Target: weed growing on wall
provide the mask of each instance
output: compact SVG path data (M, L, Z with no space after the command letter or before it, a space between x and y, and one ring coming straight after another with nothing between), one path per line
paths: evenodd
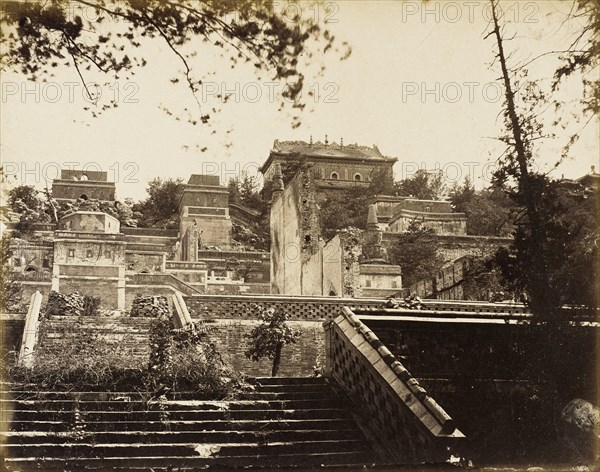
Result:
M212 329L204 323L200 322L192 324L183 329L174 329L171 318L166 316L157 316L152 322L150 333L150 344L149 379L150 387L157 391L171 390L176 391L193 391L209 398L223 398L233 391L239 384L237 376L226 364L209 336Z
M60 387L75 391L96 390L108 390L117 389L124 384L139 383L145 369L122 343L105 339L94 334L82 330L79 336L72 338L63 338L47 346L42 345L37 349L34 365L30 368L15 366L9 370L9 376L12 381L38 385L41 388L51 388ZM44 324L42 323L40 336L43 337Z

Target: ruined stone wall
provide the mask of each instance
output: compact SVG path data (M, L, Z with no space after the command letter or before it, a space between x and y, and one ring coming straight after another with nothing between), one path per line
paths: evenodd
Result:
M356 298L362 296L360 269L359 259L362 254L362 242L363 236L362 231L355 229L346 229L339 233L342 258L342 296Z
M323 293L324 296L343 296L343 253L341 240L339 235L337 235L325 244L322 250Z
M301 272L300 245L300 220L299 209L296 202L298 198L296 186L289 186L284 191L272 204L270 215L271 259L271 291L275 294L301 294L300 276Z
M498 248L510 246L513 238L486 236L462 235L445 235L437 234L436 238L438 246L438 253L445 264L464 256L471 255L479 257L484 257L495 253ZM393 244L398 235L386 231L383 235L384 245L388 248Z
M452 261L464 256L471 255L481 257L489 256L495 253L498 248L503 247L507 247L512 243L512 238L503 237L481 236L468 236L438 236L439 249L439 253L446 262Z
M279 294L308 294L317 287L322 285L313 281L315 262L312 258L320 250L320 231L315 188L313 179L309 172L299 172L289 183L283 192L273 203L271 210L271 253L272 267L271 271L272 293ZM317 293L322 293L320 288Z
M323 290L323 249L320 247L318 251L312 254L310 254L308 259L302 263L302 293L310 295L324 295ZM321 240L321 247L325 244Z

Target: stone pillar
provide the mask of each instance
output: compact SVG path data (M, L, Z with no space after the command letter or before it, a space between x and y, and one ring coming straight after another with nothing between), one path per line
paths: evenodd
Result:
M185 260L194 262L198 260L198 243L200 235L200 231L197 224L197 220L194 219L193 224L187 228L186 234L184 239L184 243L186 246L186 256Z
M118 266L117 296L117 310L125 310L126 298L126 285L125 272L126 270L124 265Z
M274 166L274 170L273 181L271 201L272 202L275 200L283 193L284 189L283 175L280 163L276 163Z
M375 231L379 230L378 222L377 209L377 205L375 204L370 204L368 208L367 229L372 231L375 230Z
M386 248L384 248L382 243L383 237L383 232L379 229L376 204L370 204L368 210L367 230L365 234L365 240L363 246L363 255L365 263L387 263L388 261Z
M60 265L57 261L56 257L54 258L55 262L53 265L52 281L51 290L58 292L59 292L59 288L60 280L59 276L60 272Z

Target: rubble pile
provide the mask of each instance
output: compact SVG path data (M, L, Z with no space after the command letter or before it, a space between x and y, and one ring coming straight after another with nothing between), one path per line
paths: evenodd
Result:
M78 292L74 292L70 294L64 294L53 291L49 294L44 316L51 316L55 315L64 316L78 316L82 314L84 310L85 297Z
M74 213L77 211L87 211L102 212L110 215L118 219L123 226L137 227L138 221L134 218L134 214L129 206L120 202L110 202L100 201L96 199L87 199L79 198L72 202L65 202L61 203L58 213L59 219Z
M170 310L166 296L136 296L132 303L132 307L130 312L130 316L135 317L166 317L170 316Z

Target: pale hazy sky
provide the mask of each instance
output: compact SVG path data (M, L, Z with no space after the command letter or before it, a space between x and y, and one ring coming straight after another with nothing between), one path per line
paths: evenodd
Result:
M378 1L334 1L309 9L308 4L301 5L305 12L334 20L327 25L340 41L348 41L353 49L351 57L340 63L333 54L325 57L327 68L322 78L306 78L306 87L319 92L302 116L302 126L292 130L290 116L277 110L279 104L271 99L267 75L258 80L251 69L243 67L230 71L216 49L201 45L191 67L199 74L213 69L217 73L205 81L204 94L225 88L234 94L215 119L214 130L175 120L159 108L163 104L176 111L195 105L183 82L173 85L170 80L182 66L159 38L143 44L149 64L129 80L123 78L101 89L103 94L114 95L118 90L120 106L93 119L83 108L82 88L73 69L60 69L48 84L26 82L19 74L2 74L1 155L5 167L17 174L18 182L44 187L44 177L53 178L58 166L101 168L117 183L117 197L143 198L146 180L158 176L188 178L191 173L218 173L223 181L243 169L254 171L266 158L274 140L324 140L326 133L330 141L378 146L383 153L400 159L395 168L397 180L419 168L443 168L450 182L469 173L480 187L502 149L494 138L502 131L500 88L494 83L499 75L497 65L489 67L496 49L492 38L483 40L490 14L487 1ZM506 1L502 2L510 32L517 35L505 47L515 53L512 61L529 59L544 51L564 49L580 25L565 21L571 1ZM572 154L576 158L560 165L555 176L580 177L600 161L597 121L589 123ZM572 131L582 125L575 125L542 144L540 166L548 170ZM547 86L558 61L552 55L530 64L530 78L544 78ZM577 79L561 91L561 98L574 101L580 95Z

